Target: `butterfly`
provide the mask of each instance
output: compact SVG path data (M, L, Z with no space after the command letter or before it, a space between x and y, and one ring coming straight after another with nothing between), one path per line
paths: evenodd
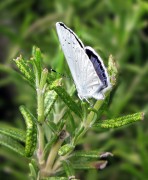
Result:
M98 100L103 99L105 97L104 93L110 89L111 85L108 73L106 68L100 56L96 53L94 49L88 46L84 46L82 42L74 32L63 23L61 22L57 22L56 24L56 28L60 43L66 59L73 78L75 84L77 89L79 98L82 100L84 99L88 101L89 98L94 98Z

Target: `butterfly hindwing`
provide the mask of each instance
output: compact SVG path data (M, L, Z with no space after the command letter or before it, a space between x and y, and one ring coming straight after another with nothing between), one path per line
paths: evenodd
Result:
M92 97L93 94L97 91L99 86L100 86L100 81L95 71L94 70L93 66L91 62L83 49L79 47L78 46L75 52L76 56L76 60L75 58L76 65L75 69L77 79L75 83L78 90L79 96L83 98L83 97L87 99L88 98Z

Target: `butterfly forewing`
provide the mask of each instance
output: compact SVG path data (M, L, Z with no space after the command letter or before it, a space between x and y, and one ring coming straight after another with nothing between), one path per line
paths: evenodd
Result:
M69 28L68 28L62 23L56 23L56 26L58 35L62 48L63 51L69 67L72 74L74 81L76 78L76 74L75 70L77 70L77 68L75 69L74 67L76 66L75 61L76 58L75 49L80 46L80 45L75 37Z

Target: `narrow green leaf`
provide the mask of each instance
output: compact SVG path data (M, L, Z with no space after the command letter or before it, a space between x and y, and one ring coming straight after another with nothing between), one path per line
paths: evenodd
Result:
M93 158L99 158L104 157L113 156L113 154L109 152L101 153L103 152L95 151L76 151L70 156L73 157L78 157Z
M39 170L38 163L35 159L31 159L31 162L29 164L30 172L29 176L30 176L32 180L36 180L38 175Z
M28 81L31 85L32 86L34 87L34 82L35 78L33 73L32 70L28 64L28 62L22 58L21 54L17 59L14 59L15 62L17 66L20 71L24 76L27 81L28 79Z
M26 131L26 137L25 152L27 157L31 157L33 154L36 147L37 139L37 127L35 122L35 118L33 116L26 107L22 106L21 105L20 110L25 120L27 130Z
M41 178L41 180L70 180L66 177L48 177L46 178Z
M57 98L58 97L56 92L52 90L48 90L50 91L46 92L44 102L45 111L44 114L46 118L47 116L50 112Z
M75 122L74 118L71 113L70 111L71 110L67 111L68 116L67 120L68 118L68 124L67 122L66 126L70 133L71 131L73 136L75 132L76 127L77 129L77 124Z
M60 133L62 130L65 124L66 120L65 119L61 119L57 124L57 133ZM64 117L63 116L63 118L64 118Z
M81 117L81 110L73 100L70 96L65 90L66 89L63 89L60 85L60 80L56 80L56 82L55 80L51 87L60 97L69 108L71 110L80 117Z
M84 135L87 130L87 127L86 129L82 123L78 128L76 128L73 139L72 139L71 143L74 147L76 145L80 138Z
M57 131L57 124L54 123L54 122L47 120L46 123L52 132L56 133Z
M9 136L2 134L0 134L0 144L10 149L23 156L25 156L25 149L24 148L20 143Z
M93 158L99 158L99 152L97 151L87 151L89 152L83 151L75 151L72 155L72 156L79 157Z
M73 163L74 170L75 169L82 169L86 170L91 169L104 169L106 167L107 163L107 161L105 160L102 160L98 161L91 162L77 163Z
M141 120L143 120L144 114L145 113L139 112L141 113L137 113L121 117L113 119L107 120L101 120L93 125L93 127L99 128L97 127L104 128L115 128L123 126L128 124L131 123Z
M32 51L33 59L33 64L34 62L37 69L39 80L41 76L42 67L41 64L41 53L40 49L34 46Z
M25 142L26 136L25 132L22 130L12 127L11 127L7 125L1 124L0 122L0 133L4 134L13 138L19 141L24 142Z
M60 133L63 128L65 124L65 121L67 120L61 119L56 125L54 122L47 120L46 123L49 127L52 132L54 132L54 134L56 134Z
M32 158L31 160L31 164L32 164L36 172L38 172L39 169L37 160Z
M38 179L37 178L37 175L34 167L32 163L29 163L30 172L29 176L34 180Z
M69 162L71 161L62 161L62 164L64 169L66 173L68 178L71 177L75 177L74 174L74 170L71 163Z

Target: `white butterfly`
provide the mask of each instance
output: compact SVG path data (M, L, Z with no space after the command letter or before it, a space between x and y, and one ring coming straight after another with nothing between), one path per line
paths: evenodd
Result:
M57 32L63 51L65 56L72 75L74 81L77 89L79 98L82 100L82 99L86 99L88 102L88 98L94 98L98 100L103 99L104 99L104 93L111 88L111 86L108 74L103 62L101 58L92 48L88 46L84 47L83 43L81 41L74 32L63 23L61 22L57 22L56 25Z

